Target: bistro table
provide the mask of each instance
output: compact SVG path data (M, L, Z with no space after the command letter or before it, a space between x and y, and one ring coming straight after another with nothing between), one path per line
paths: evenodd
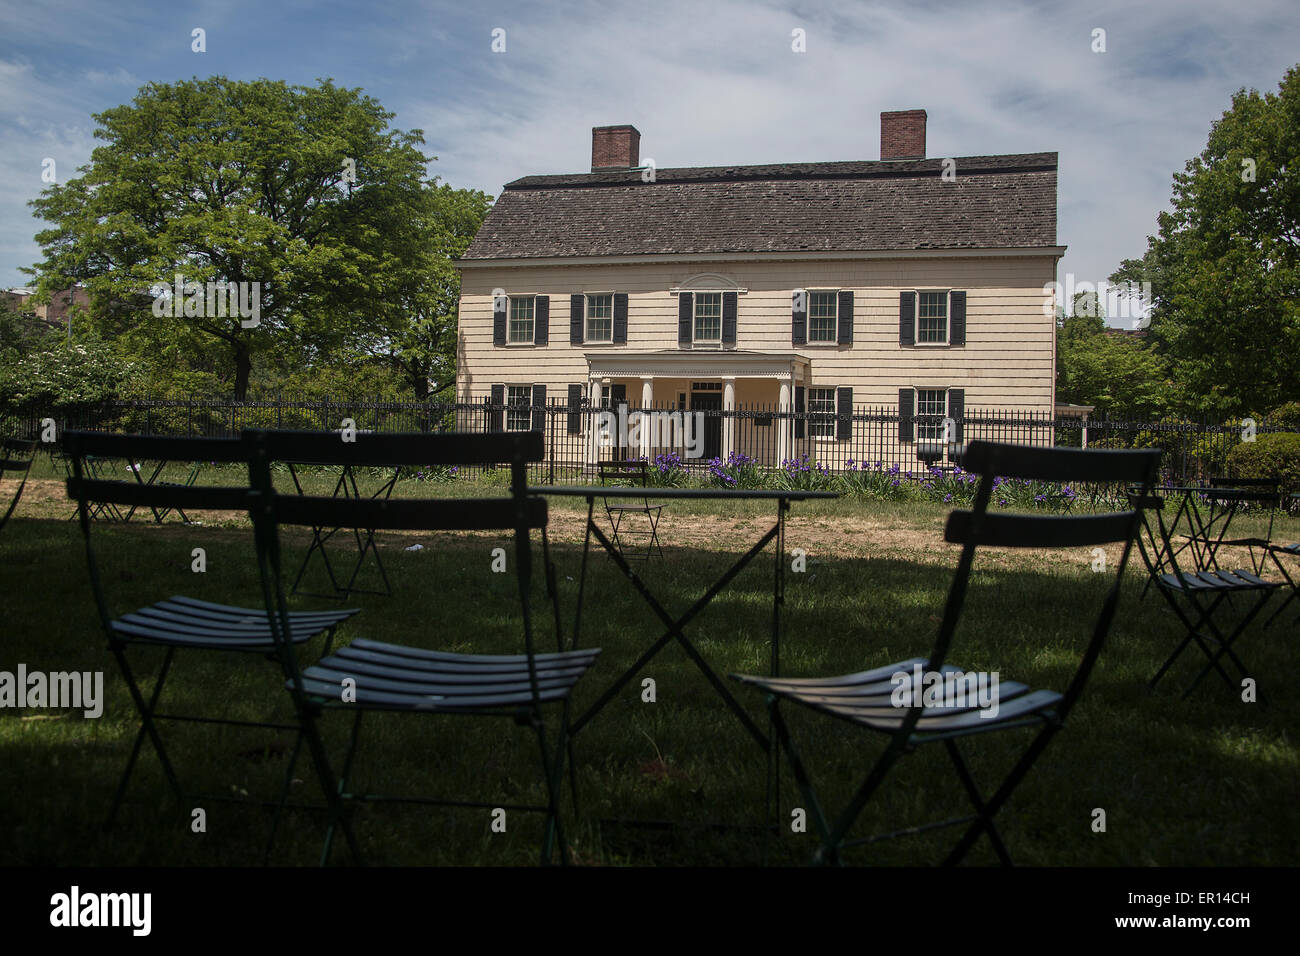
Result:
M1157 495L1181 494L1183 497L1168 528L1171 543L1180 521L1185 520L1188 528L1187 542L1173 552L1175 558L1183 551L1190 548L1196 564L1195 570L1218 570L1217 551L1222 544L1231 542L1226 538L1229 527L1243 505L1258 503L1279 503L1279 493L1236 488L1193 486L1174 486L1153 489ZM1252 539L1251 552L1252 570L1257 574L1261 572L1272 533L1272 516L1264 539ZM1256 562L1254 555L1254 545L1260 546L1265 551Z
M391 587L374 540L374 529L365 529L364 539L362 529L352 528L358 552L357 559L346 585L340 585L325 548L326 543L343 528L326 529L313 526L313 537L291 588L291 593L319 597L345 599L353 592L391 596ZM334 594L320 594L298 590L313 556L318 550L322 558ZM331 497L361 499L363 495L359 488L352 464L343 463ZM355 588L355 581L363 565L367 552L372 553L383 584L383 590ZM313 465L338 466L337 462L324 461L316 462L299 461L286 463L298 495L306 495L295 466ZM369 497L386 501L390 498L400 474L399 466L393 466L393 475Z
M779 677L780 611L784 601L785 562L784 547L785 520L792 501L839 498L839 493L790 490L745 490L580 486L541 486L528 488L529 493L549 497L585 497L588 507L572 647L579 645L587 565L592 537L599 542L666 629L601 695L571 726L571 737L585 727L670 641L676 640L744 727L765 751L770 751L769 738L742 707L682 630L771 542L775 541L771 654L771 675ZM775 501L776 522L699 597L680 617L673 618L594 520L594 502L596 498L611 499L718 500Z
M139 483L147 487L151 487L158 483L158 478L169 463L167 460L157 460L148 478L142 478L145 462L128 459L127 466ZM150 505L150 509L157 523L161 523L172 510L176 510L185 523L190 523L187 515L181 508L163 507L160 512L159 507ZM196 481L201 469L202 462L194 461L191 465L184 481L175 483L163 482L163 485L174 484L184 487L191 487ZM130 521L139 506L133 504L122 518L126 521Z

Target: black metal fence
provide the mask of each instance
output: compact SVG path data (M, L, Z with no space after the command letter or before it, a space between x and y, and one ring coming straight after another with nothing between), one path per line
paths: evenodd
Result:
M595 409L557 399L540 405L492 403L489 399L466 402L414 402L276 398L263 400L199 399L123 399L92 408L46 415L37 410L7 417L0 426L6 437L54 438L68 428L199 437L234 436L247 427L334 430L351 427L359 432L541 430L546 438L546 460L539 470L548 481L582 478L597 459L662 456L688 470L705 470L715 461L778 469L790 462L818 465L830 471L899 467L901 474L959 467L962 446L974 440L1082 447L1163 447L1163 470L1167 478L1193 480L1225 472L1228 452L1245 438L1251 423L1174 419L1153 422L1108 415L1087 419L1038 413L969 409L958 419L918 415L902 417L896 407L856 406L851 413L791 411L769 406L685 410L670 406ZM1252 423L1255 435L1286 430L1262 420Z

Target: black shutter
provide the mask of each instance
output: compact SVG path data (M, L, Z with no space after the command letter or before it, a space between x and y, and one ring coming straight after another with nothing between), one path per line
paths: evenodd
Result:
M538 384L532 387L532 403L533 407L532 418L532 430L545 432L546 407L546 386Z
M803 418L805 403L805 388L802 386L796 386L794 407L795 413L795 438L800 439L804 438L805 432L805 424Z
M628 297L626 293L615 293L613 299L613 313L612 340L614 344L626 344L628 329Z
M619 406L627 404L626 389L626 384L613 384L611 387L611 407L617 413Z
M499 432L503 430L503 421L504 413L501 407L504 405L506 392L505 385L491 385L490 405L495 406L489 409L488 419L490 431Z
M917 296L915 292L900 292L899 326L900 346L908 346L915 345L915 321Z
M854 293L850 291L839 291L838 296L838 344L853 344L853 313Z
M954 441L958 444L963 443L964 427L964 389L954 388L948 390L948 417L954 420Z
M582 345L584 341L584 314L585 296L581 294L572 294L570 298L570 345Z
M493 329L493 345L502 346L506 344L506 335L507 327L506 320L508 304L508 298L504 296L498 298L494 296Z
M583 394L583 386L579 384L569 384L568 389L568 406L569 412L567 420L567 434L579 434L581 430L581 416L580 411Z
M544 346L548 344L549 334L549 296L539 295L535 297L535 330L534 345L539 346Z
M806 291L801 290L803 298L803 310L795 309L799 299L799 294L792 295L792 345L806 345L808 306L808 295Z
M852 435L852 402L853 390L849 387L839 387L837 391L837 413L836 440L850 440Z
M950 296L950 344L955 346L960 345L964 346L966 342L966 291L951 291Z
M898 436L900 441L914 441L914 391L910 388L900 388L899 393L899 429Z
M693 294L683 291L679 296L679 325L678 329L679 341L679 346L691 345L693 338L692 330L693 314Z
M738 294L734 292L724 292L722 299L722 326L721 337L722 345L735 345L737 340L737 304Z

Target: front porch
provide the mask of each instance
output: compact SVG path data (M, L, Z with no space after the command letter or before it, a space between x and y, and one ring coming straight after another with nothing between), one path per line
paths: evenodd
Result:
M774 467L794 454L795 427L790 415L796 411L796 397L808 384L810 369L809 358L797 354L729 351L671 351L642 353L588 353L588 407L611 413L603 419L594 415L584 438L588 466L602 459L678 454L688 465L742 453L759 464Z

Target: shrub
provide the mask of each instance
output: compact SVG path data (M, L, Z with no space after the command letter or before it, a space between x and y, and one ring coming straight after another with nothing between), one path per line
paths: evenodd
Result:
M1279 478L1284 493L1291 494L1300 491L1300 434L1296 433L1260 433L1254 442L1245 442L1236 446L1228 455L1228 466L1234 476L1244 478Z
M755 459L741 452L731 452L725 461L719 458L711 459L707 466L710 483L716 486L733 489L740 488L750 489L763 487L764 477Z

